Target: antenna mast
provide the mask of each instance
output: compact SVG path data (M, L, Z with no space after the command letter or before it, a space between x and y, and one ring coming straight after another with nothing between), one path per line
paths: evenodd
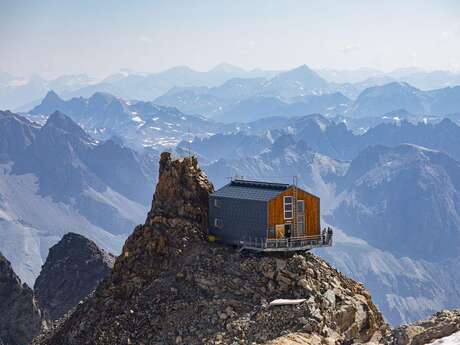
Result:
M188 126L187 131L187 139L188 155L190 159L191 156L191 139L190 126Z

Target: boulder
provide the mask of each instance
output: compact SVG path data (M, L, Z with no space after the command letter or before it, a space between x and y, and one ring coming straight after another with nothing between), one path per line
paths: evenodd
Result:
M423 345L448 336L460 331L460 310L444 310L435 314L427 320L421 320L408 325L403 325L392 330L391 334L385 339L385 345Z

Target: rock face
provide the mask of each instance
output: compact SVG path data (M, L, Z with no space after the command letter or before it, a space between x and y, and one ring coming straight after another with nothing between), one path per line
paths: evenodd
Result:
M335 225L348 229L348 234L361 238L375 247L392 252L399 256L435 262L458 257L460 249L460 210L457 204L460 194L460 163L442 152L410 144L394 147L374 146L362 151L358 157L353 160L342 184L347 188L342 202L334 211L330 221Z
M112 255L107 253L101 249L93 242L80 235L73 233L67 233L62 240L51 248L47 259L38 278L35 283L34 289L39 303L40 308L43 312L46 319L54 320L60 318L80 301L90 294L98 284L102 280L110 273L115 259Z
M0 344L7 345L25 345L40 331L41 325L41 314L34 299L33 292L27 285L23 284L13 270L9 261L0 253Z
M294 254L270 255L239 251L231 247L206 242L206 223L209 193L214 189L192 157L172 161L169 153L161 155L159 179L151 209L144 225L138 226L126 242L121 255L117 258L112 275L100 284L93 295L50 333L42 335L35 343L51 345L98 344L274 344L289 335L300 337L304 344L327 342L331 344L362 342L379 339L388 331L388 327L363 286L337 272L325 262L312 254ZM304 299L297 305L270 306L272 299Z
M140 154L114 140L99 142L90 137L70 118L58 112L52 114L44 125L40 126L19 115L8 112L0 112L0 250L10 261L17 275L30 286L33 286L50 247L58 242L69 231L82 234L110 252L119 253L126 238L137 224L144 220L156 178L157 154L153 157L155 151L147 149Z
M434 341L451 335L460 331L460 310L445 310L435 314L430 318L426 320L418 321L412 324L399 327L392 330L391 335L386 340L386 345L421 345L430 343Z

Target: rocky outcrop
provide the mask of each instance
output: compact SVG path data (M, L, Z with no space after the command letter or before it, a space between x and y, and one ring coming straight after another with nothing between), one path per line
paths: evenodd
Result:
M363 286L339 273L318 257L310 253L263 254L240 252L234 248L205 241L208 197L213 188L193 157L172 160L168 153L161 156L159 179L151 209L144 225L138 226L126 242L121 255L117 258L112 275L100 284L93 295L50 333L42 335L35 343L49 345L108 344L279 344L290 336L303 339L302 344L342 344L378 340L388 331L388 327ZM275 299L300 299L296 305L270 305Z
M25 345L40 331L41 325L41 315L34 298L33 292L27 285L23 284L13 270L9 261L0 253L0 344L7 345Z
M391 335L386 340L386 345L423 345L448 336L460 331L460 310L445 310L437 313L427 320L418 321L409 325L404 325L392 330Z
M101 280L108 276L112 269L115 258L101 249L93 242L78 234L72 233L68 233L61 240L49 250L49 254L40 274L35 283L34 289L39 303L40 308L43 312L46 319L54 320L61 317L92 292Z
M179 219L186 220L192 223L200 225L203 230L206 230L206 224L209 193L213 191L213 187L205 175L198 166L197 160L194 156L176 160L172 160L170 153L165 152L161 154L159 165L159 176L151 209L148 215L147 224L151 225L161 218L155 217L166 217L170 219Z

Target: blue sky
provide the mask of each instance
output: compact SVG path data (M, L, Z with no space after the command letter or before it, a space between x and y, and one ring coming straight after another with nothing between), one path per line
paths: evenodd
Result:
M306 64L316 68L354 69L366 67L388 70L400 67L416 66L428 69L460 69L460 0L420 1L372 1L368 0L330 1L285 0L215 1L150 1L60 0L8 1L0 0L0 70L21 75L36 73L46 76L53 76L66 73L85 73L102 76L124 68L146 72L159 71L175 65L186 65L199 70L206 70L222 62L227 62L246 68L284 69Z

